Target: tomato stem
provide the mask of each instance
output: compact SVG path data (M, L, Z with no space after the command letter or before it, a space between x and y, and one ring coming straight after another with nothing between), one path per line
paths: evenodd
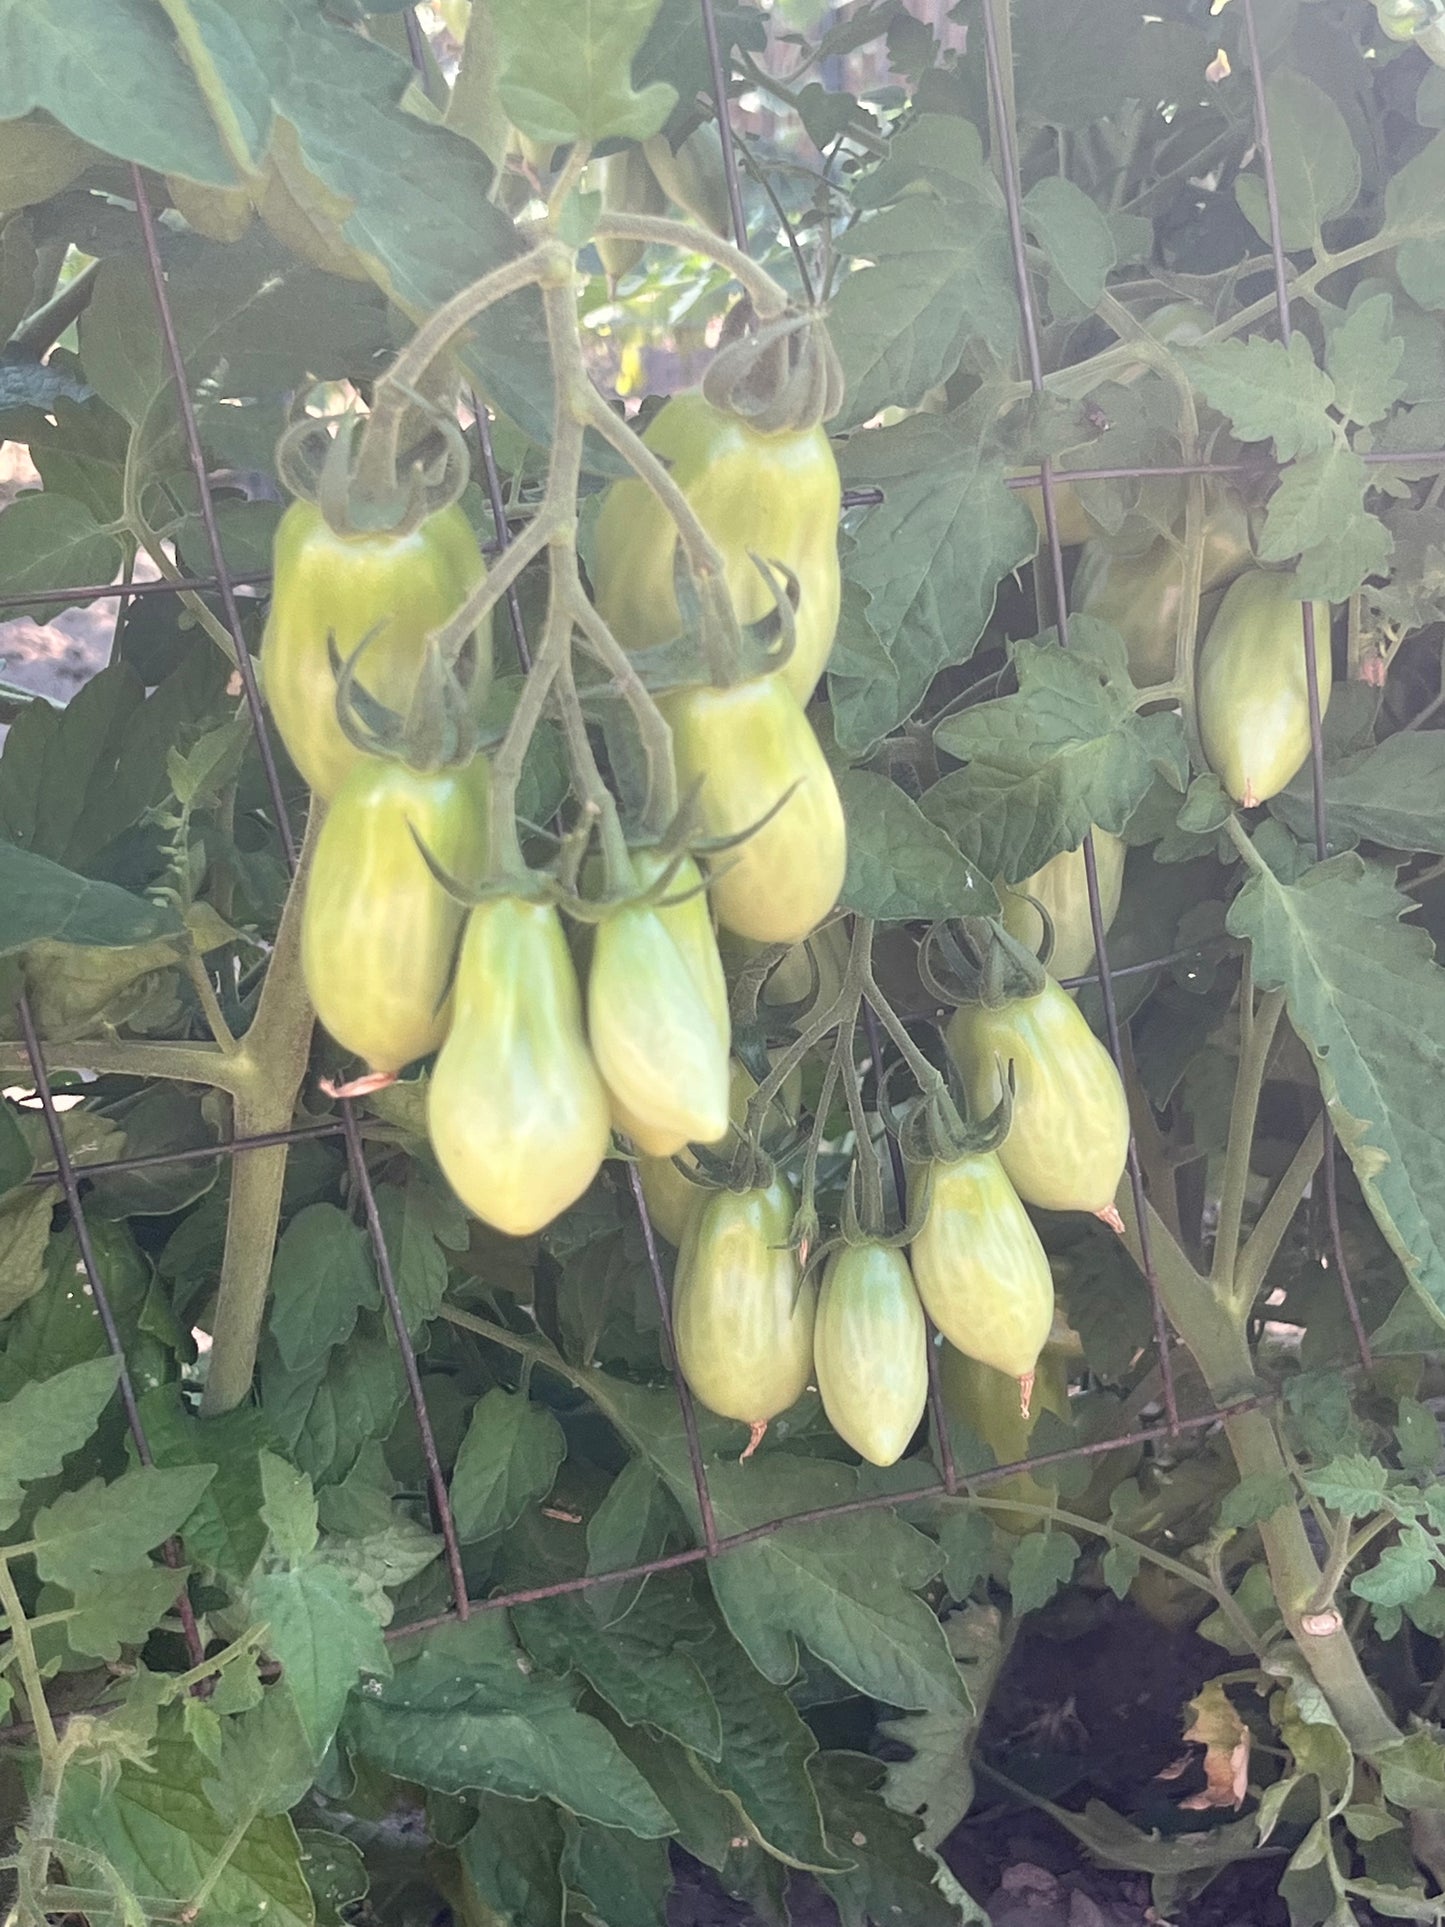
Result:
M1257 1115L1275 1033L1285 1005L1282 991L1264 993L1249 1022L1241 1025L1241 1048L1230 1114L1217 1229L1210 1278L1214 1291L1228 1294L1241 1312L1248 1310L1236 1297L1236 1271ZM1252 984L1247 975L1241 987L1241 998L1253 1003Z

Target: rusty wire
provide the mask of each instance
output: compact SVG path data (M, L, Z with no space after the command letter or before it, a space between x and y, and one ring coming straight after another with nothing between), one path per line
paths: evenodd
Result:
M152 1462L118 1332L90 1237L80 1190L81 1180L233 1155L243 1149L342 1135L393 1325L427 1462L429 1489L445 1547L454 1605L447 1612L389 1630L388 1639L401 1639L455 1619L689 1567L759 1541L787 1527L802 1527L880 1508L964 1495L1008 1477L1212 1427L1240 1412L1270 1406L1274 1395L1180 1417L1156 1280L1147 1253L1148 1225L1136 1152L1131 1142L1130 1171L1155 1316L1165 1420L1108 1438L1031 1456L960 1478L953 1464L946 1425L938 1426L943 1478L905 1493L881 1493L768 1521L727 1536L717 1533L690 1395L668 1347L687 1434L704 1544L615 1570L469 1601L445 1481L435 1446L414 1350L405 1323L355 1116L345 1100L336 1119L199 1146L77 1164L68 1155L41 1044L25 997L18 1005L22 1035L56 1164L32 1174L31 1182L60 1185L108 1346L118 1359L122 1399L138 1458ZM205 462L141 171L132 169L137 215L216 574L211 578L101 585L0 596L0 607L147 596L186 590L219 594L233 642L284 851L294 864L295 848L235 594L237 585L264 586L268 574L236 575L226 569ZM1262 473L1273 465L1250 461L1057 470L1047 458L1036 470L1007 478L1009 488L1042 491L1048 552L1062 639L1067 642L1068 614L1054 492L1057 481ZM1003 181L1032 388L1043 387L1036 309L1022 241L1019 189L991 15L984 8L985 54L999 124ZM1281 335L1289 338L1288 277L1278 218L1277 188L1258 53L1253 0L1244 0L1243 11L1253 66L1260 153L1265 176ZM727 113L726 78L712 0L700 0L720 128L728 164L729 199L737 241L746 245L746 229ZM1086 865L1097 958L1100 988L1112 1051L1120 1059L1113 976L1167 967L1196 953L1192 948L1114 972L1106 954L1095 867L1088 851ZM1322 858L1328 849L1322 778L1319 693L1310 604L1303 604L1303 625L1311 707L1311 760L1316 850ZM1369 1346L1341 1248L1331 1133L1326 1119L1325 1195L1337 1268L1362 1364L1370 1365ZM500 547L510 534L484 406L476 408L479 451ZM670 1310L661 1261L634 1166L630 1176L666 1336ZM1373 464L1445 464L1445 451L1371 451L1363 459ZM194 1612L183 1593L177 1607L194 1664L202 1655ZM520 657L527 660L520 604L509 599ZM846 507L882 500L875 489L845 495ZM876 1027L870 1010L864 1017L876 1057ZM408 26L414 59L421 50Z

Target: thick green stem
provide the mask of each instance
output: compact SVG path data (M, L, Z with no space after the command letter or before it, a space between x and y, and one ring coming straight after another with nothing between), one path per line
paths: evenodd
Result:
M722 237L688 223L660 217L609 210L599 216L593 232L600 237L633 240L672 247L684 252L706 255L719 264L747 291L759 321L780 317L788 306L786 292L757 262Z
M1256 1118L1274 1037L1285 1004L1282 991L1263 994L1256 1012L1247 1012L1241 1004L1241 1049L1232 1102L1211 1278L1216 1285L1233 1288L1250 1170ZM1253 998L1252 985L1247 977L1240 996Z
M227 1057L213 1044L194 1042L153 1043L123 1040L117 1042L84 1040L72 1044L58 1043L45 1046L43 1053L46 1069L90 1070L102 1074L146 1079L195 1083L231 1091L237 1088L236 1059ZM25 1079L30 1072L29 1058L22 1046L0 1045L0 1077L7 1082Z
M239 1406L250 1391L264 1318L289 1148L285 1143L237 1153L233 1158L226 1233L202 1416L218 1416ZM232 1063L242 1075L232 1103L235 1135L243 1137L288 1129L308 1062L314 1019L301 971L300 938L305 885L323 811L313 803L297 871L284 908L256 1017Z
M1233 1277L1234 1302L1246 1313L1253 1306L1270 1265L1323 1155L1324 1127L1322 1119L1317 1120L1275 1188L1236 1261Z

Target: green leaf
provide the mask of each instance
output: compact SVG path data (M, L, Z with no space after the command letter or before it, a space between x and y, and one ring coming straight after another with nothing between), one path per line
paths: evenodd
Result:
M1426 310L1437 309L1445 298L1445 197L1445 135L1439 135L1394 174L1388 183L1385 196L1385 220L1397 244L1394 263L1401 283L1413 300Z
M1324 222L1349 211L1360 194L1362 166L1343 113L1327 93L1302 74L1284 68L1270 75L1266 95L1281 233L1285 249L1292 252L1317 247ZM1259 235L1268 243L1272 234L1263 175L1240 175L1235 184L1237 202Z
M0 841L0 897L8 910L0 941L0 956L12 955L45 938L83 946L128 947L183 934L180 919L170 906L149 902L111 884L86 879L41 856Z
M678 97L672 87L656 81L634 92L631 65L658 12L659 0L553 0L491 0L490 8L501 59L498 89L502 103L515 126L534 140L557 144L579 140L593 142L616 135L641 142L659 131Z
M357 1333L325 1366L289 1375L276 1359L263 1364L263 1409L283 1444L317 1485L344 1480L369 1441L389 1436L406 1391L395 1345L375 1332Z
M121 567L123 553L118 538L101 528L88 508L77 501L46 491L25 491L0 513L0 578L6 582L6 595L110 582ZM7 607L7 615L31 614L47 620L56 612L53 602Z
M1414 1398L1403 1397L1398 1401L1396 1431L1402 1465L1405 1470L1432 1474L1440 1457L1440 1424L1431 1408Z
M10 1527L19 1515L24 1484L59 1472L66 1457L88 1441L116 1388L119 1362L109 1354L23 1386L14 1397L0 1404L0 1532Z
M915 711L940 669L969 660L992 614L1000 581L1035 553L1038 530L1025 504L1004 485L1003 464L980 453L981 435L962 420L918 415L894 426L853 435L843 448L840 465L846 487L879 487L885 500L868 511L843 554L844 579L869 597L863 646L829 665L829 692L840 718L840 743L852 750L886 734Z
M1237 1486L1225 1494L1220 1506L1220 1525L1234 1531L1240 1531L1270 1518L1281 1509L1294 1503L1295 1496L1293 1483L1286 1472L1270 1474L1255 1474L1242 1479Z
M997 896L987 879L979 875L936 824L891 779L855 768L844 773L839 786L848 823L847 872L840 901L851 911L881 921L939 918L962 915L998 915Z
M1384 1502L1387 1488L1387 1476L1384 1466L1377 1460L1357 1453L1336 1458L1324 1466L1305 1475L1304 1483L1310 1492L1333 1511L1352 1517L1365 1516L1378 1512Z
M1268 871L1254 873L1228 912L1228 929L1251 942L1256 985L1284 990L1290 1023L1312 1052L1332 1122L1378 1224L1418 1292L1445 1323L1445 1127L1438 1101L1440 1071L1445 1065L1445 980L1426 933L1399 921L1416 907L1397 891L1390 873L1348 854L1311 869L1294 885L1283 884Z
M55 1203L60 1195L54 1186L24 1191L0 1201L0 1318L7 1318L36 1294L44 1284L46 1274L45 1261Z
M578 1672L630 1725L651 1724L709 1760L718 1759L722 1743L718 1710L694 1660L680 1646L674 1625L652 1603L655 1593L645 1594L627 1618L604 1630L579 1596L568 1596L513 1609L513 1620L523 1644L540 1666L553 1673Z
M585 1895L601 1921L634 1927L667 1927L666 1901L674 1883L666 1841L639 1838L633 1834L583 1821L572 1821L567 1829L568 1843L563 1865L568 1887Z
M936 1850L968 1812L974 1797L972 1755L978 1729L1005 1654L1000 1611L993 1605L969 1604L943 1621L945 1634L967 1688L967 1704L950 1703L880 1722L880 1734L911 1749L908 1760L889 1762L883 1797L897 1812L918 1816L923 1822L919 1844Z
M575 1709L570 1688L525 1667L499 1615L482 1615L427 1635L413 1655L397 1663L394 1677L381 1691L357 1696L346 1723L354 1743L383 1770L450 1794L482 1789L525 1799L548 1796L579 1815L650 1838L670 1834L673 1825L661 1803L600 1722Z
M692 1654L718 1710L721 1723L721 1751L718 1761L699 1770L733 1802L768 1850L792 1865L817 1869L835 1868L841 1864L828 1844L810 1766L818 1751L817 1741L787 1694L760 1677L737 1642L711 1619L703 1636L690 1645ZM661 1789L665 1801L673 1798L670 1785Z
M1003 210L991 182L981 175L978 186L943 199L915 195L845 231L836 243L840 253L863 264L841 278L830 308L830 331L843 365L847 395L835 428L856 426L886 406L913 406L957 369L970 342L980 341L1000 360L1010 353L1018 335L1018 311Z
M989 1515L982 1511L950 1509L939 1529L939 1545L945 1557L945 1582L952 1598L961 1602L967 1600L980 1580L992 1570L995 1560L995 1533Z
M1397 1542L1386 1546L1373 1566L1351 1579L1350 1592L1380 1607L1399 1607L1430 1592L1435 1574L1432 1540L1422 1527L1412 1522L1403 1527Z
M967 768L945 777L923 797L923 813L942 826L987 876L1018 882L1060 851L1077 848L1092 826L1119 834L1159 773L1181 792L1188 775L1187 755L1177 715L1138 716L1122 643L1109 628L1079 616L1070 624L1072 643L1066 651L1052 641L1019 643L1013 652L1020 692L966 710L939 725L934 740L951 755L967 760Z
M37 1160L9 1102L0 1098L0 1201L4 1200L7 1193L25 1183L36 1167ZM4 1284L0 1282L0 1316L6 1316ZM0 1243L5 1235L0 1231Z
M1380 1750L1371 1758L1380 1776L1382 1794L1390 1804L1408 1811L1445 1811L1445 1749L1429 1731L1419 1730L1395 1745Z
M1333 382L1316 364L1307 337L1296 333L1289 346L1258 336L1178 352L1203 397L1228 416L1243 441L1274 441L1280 460L1326 450L1334 441L1334 429L1327 411L1335 399Z
M265 1545L266 1527L260 1513L264 1498L260 1474L260 1451L271 1434L260 1411L246 1406L228 1414L199 1421L182 1407L177 1386L168 1383L143 1394L140 1403L142 1420L156 1465L163 1467L198 1465L213 1467L214 1476L185 1522L185 1545L188 1556L238 1587L251 1572Z
M1044 1605L1071 1577L1079 1555L1079 1545L1069 1534L1055 1528L1026 1535L1017 1544L1009 1570L1008 1584L1015 1613L1020 1615Z
M263 1500L260 1512L267 1529L270 1550L275 1557L290 1566L301 1565L315 1549L318 1539L318 1507L311 1481L306 1474L268 1450L258 1456Z
M1122 1601L1127 1595L1142 1565L1142 1554L1136 1543L1121 1541L1109 1547L1101 1562L1102 1576L1115 1597Z
M33 1529L36 1568L42 1579L80 1591L95 1576L134 1569L143 1555L177 1530L204 1492L212 1477L212 1467L198 1467L133 1470L108 1484L97 1478L74 1492L63 1492L37 1513Z
M266 1623L265 1649L280 1662L315 1758L319 1759L334 1735L351 1690L363 1676L388 1678L392 1667L379 1625L342 1572L331 1566L313 1565L257 1576L248 1592L248 1605L253 1618Z
M358 1312L379 1304L379 1294L365 1233L337 1206L325 1202L307 1205L290 1221L277 1246L272 1274L272 1299L269 1328L287 1368L302 1373L321 1363L335 1346L345 1343L355 1328Z
M1024 220L1067 287L1084 309L1095 309L1103 295L1108 275L1116 263L1114 238L1107 218L1085 191L1061 176L1047 175L1034 183L1023 200Z
M484 1395L475 1407L453 1471L450 1494L458 1535L464 1543L486 1538L509 1527L549 1492L566 1453L566 1441L554 1416L522 1394L495 1388Z
M445 1296L448 1279L447 1250L465 1250L469 1233L467 1216L458 1203L413 1168L408 1172L404 1186L386 1184L377 1188L377 1203L407 1328L414 1337L437 1315Z
M920 1847L918 1823L883 1804L878 1793L888 1771L881 1762L852 1753L828 1752L818 1762L820 1792L830 1836L855 1862L849 1871L823 1876L823 1883L838 1906L840 1927L870 1927L877 1921L906 1921L909 1927L958 1927L959 1914L935 1879L940 1863Z
M1335 405L1347 420L1366 425L1381 420L1405 392L1405 378L1398 371L1405 352L1405 340L1394 331L1394 301L1387 290L1361 301L1327 331L1325 363L1335 388Z
M1353 516L1363 512L1363 499L1370 477L1363 461L1346 446L1336 445L1324 452L1302 458L1288 469L1269 502L1265 525L1258 544L1261 561L1286 561L1301 551L1339 534Z
M366 1896L371 1881L360 1849L343 1835L319 1829L298 1829L302 1865L306 1880L317 1905L317 1927L344 1927L355 1915L347 1911Z
M172 1610L185 1585L186 1569L144 1564L129 1572L108 1572L76 1588L71 1599L75 1614L63 1627L65 1641L73 1653L114 1663L120 1660L123 1646L140 1646L159 1622Z
M671 1534L681 1525L680 1515L663 1482L644 1458L629 1460L587 1522L588 1571L593 1574L622 1570L662 1555ZM585 1595L590 1612L602 1625L609 1625L625 1617L635 1604L647 1581L637 1580L592 1589Z
M208 1898L196 1917L196 1927L234 1927L241 1921L265 1920L267 1927L314 1927L314 1907L301 1867L295 1831L285 1816L253 1821L231 1853L230 1826L210 1805L200 1786L208 1763L192 1744L166 1737L155 1747L145 1767L127 1763L109 1784L98 1765L74 1762L65 1774L56 1826L58 1837L106 1857L133 1889L172 1909L188 1904L206 1883ZM88 1886L94 1874L93 1862L75 1856L66 1869L73 1882Z
M485 1793L476 1799L478 1818L457 1849L483 1903L516 1927L554 1927L566 1911L560 1870L564 1841L558 1811L547 1802L511 1800Z
M1364 753L1327 766L1325 794L1328 828L1334 845L1368 840L1394 850L1445 853L1445 733L1429 730L1399 731ZM1296 836L1305 838L1313 834L1312 786L1307 768L1269 806Z

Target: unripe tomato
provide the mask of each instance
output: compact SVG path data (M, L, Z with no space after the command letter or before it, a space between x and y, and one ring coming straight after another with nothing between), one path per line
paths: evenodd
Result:
M992 1450L997 1465L1004 1465L1029 1457L1033 1435L1041 1413L1047 1410L1066 1422L1069 1418L1068 1357L1050 1344L1040 1354L1029 1399L1029 1417L1024 1417L1019 1381L945 1344L940 1354L940 1391L947 1416L966 1427ZM1044 1473L1021 1472L979 1488L990 1499L1007 1498L1029 1505L1053 1506L1057 1497L1057 1482ZM1020 1536L1043 1526L1045 1519L1024 1511L989 1511L985 1516L1006 1531Z
M254 222L254 210L250 190L245 186L220 187L191 181L182 176L166 176L166 185L173 204L193 230L208 238L230 244L242 238Z
M839 1436L869 1462L882 1466L894 1464L907 1448L923 1416L928 1394L927 1334L923 1313L906 1257L901 1251L882 1244L843 1247L829 1259L818 1300L814 1336L814 1361L818 1387L828 1419Z
M996 1152L980 1152L925 1167L922 1225L912 1245L913 1276L924 1307L943 1336L958 1349L1017 1380L1032 1374L1053 1322L1054 1284L1044 1249Z
M600 193L603 212L659 215L666 212L666 198L640 145L631 144L590 164L587 170L586 186ZM646 242L598 236L593 242L609 282L614 285L641 262L646 252Z
M1045 906L1053 923L1054 947L1047 968L1058 979L1080 976L1094 967L1095 951L1082 843L1077 849L1059 853L1017 887L998 883L1004 928L1019 941L1037 952L1045 934L1043 921L1029 897L1036 898ZM1103 924L1106 932L1117 914L1122 892L1126 847L1121 839L1095 827L1093 835Z
M486 856L488 769L480 756L465 768L420 772L394 761L366 757L345 778L324 819L307 884L302 923L302 965L308 993L324 1027L343 1048L364 1058L372 1070L393 1072L440 1047L450 1018L450 978L464 913L426 865L418 841L460 882L477 882Z
M612 1099L614 1117L641 1151L666 1157L689 1143L714 1143L728 1130L729 1032L719 1026L703 989L660 913L649 905L633 903L607 915L595 932L587 986L588 1034L595 1060Z
M639 1156L637 1167L652 1226L679 1249L696 1213L713 1192L702 1180L696 1158L686 1150L675 1157ZM742 1129L750 1101L759 1086L744 1064L734 1058L730 1064L729 1115L732 1124ZM777 1100L787 1117L795 1117L802 1100L802 1071L799 1065L786 1075ZM687 1172L698 1173L696 1179Z
M700 782L700 815L705 834L721 838L747 830L778 804L777 812L737 846L720 854L713 868L712 901L719 922L739 935L770 943L795 943L807 936L837 903L846 868L846 827L836 783L804 713L780 676L765 676L726 688L701 685L667 697L663 707L673 730L677 778L684 792Z
M1074 484L1065 480L1055 464L1053 497L1061 547L1078 546L1099 535L1100 527L1087 512ZM1033 516L1042 542L1048 539L1042 488L1038 484L1018 492ZM1034 463L1010 469L1006 472L1010 478L1037 473L1039 464Z
M428 1132L440 1165L461 1200L475 1215L512 1236L540 1230L582 1194L598 1171L611 1137L607 1094L583 1035L581 1001L575 971L557 911L548 904L507 897L484 901L468 917L455 980L453 1023L437 1059L428 1094Z
M1248 809L1283 791L1310 754L1310 725L1301 604L1292 574L1253 570L1240 577L1227 592L1207 636L1198 664L1198 725L1205 755L1231 797ZM1332 687L1329 604L1314 601L1314 638L1321 713L1327 708Z
M644 143L644 151L658 184L668 199L690 216L726 239L731 235L730 205L720 135L716 123L710 120L700 124L675 151L665 135L657 135Z
M1102 541L1086 544L1073 582L1073 600L1078 612L1105 621L1117 630L1128 648L1130 675L1137 687L1144 688L1172 679L1184 580L1184 554L1175 544L1162 538L1139 556L1113 554ZM1251 563L1252 555L1247 517L1233 496L1221 495L1205 519L1200 593L1206 594L1230 580Z
M795 1203L786 1180L778 1176L770 1185L743 1192L714 1191L689 1234L677 1268L672 1311L678 1363L694 1395L712 1412L759 1428L795 1403L807 1386L812 1366L816 1289L803 1278L796 1253L788 1246Z
M486 573L476 536L459 506L448 506L408 533L338 534L314 503L298 499L286 510L276 531L271 604L259 659L266 698L291 759L314 792L328 801L363 754L344 735L336 714L337 682L330 663L329 637L345 662L372 633L357 679L366 691L395 712L406 714L414 693L428 633L444 625ZM478 671L470 690L478 712L486 698L491 658L490 624L477 638Z
M0 210L9 211L50 199L74 182L97 156L96 150L45 114L33 113L24 117L0 121Z
M661 459L722 555L728 592L740 625L756 623L775 611L775 598L752 556L789 568L797 580L793 655L779 673L802 705L807 703L826 665L838 623L841 580L836 536L842 489L832 448L822 427L767 435L713 406L697 391L670 398L648 428L643 441ZM681 631L673 577L679 537L669 512L642 479L628 477L609 486L596 526L596 606L625 648L639 651L673 640Z
M946 1040L965 1083L972 1115L984 1119L999 1105L1010 1063L1014 1066L1015 1088L1011 1127L996 1155L1020 1197L1039 1208L1109 1213L1124 1169L1130 1139L1127 1099L1114 1062L1068 993L1051 979L1037 995L992 1008L979 1004L961 1006L950 1021Z
M708 898L698 866L689 856L677 863L661 900L652 906L687 963L726 1046L731 1034L729 995ZM633 866L641 887L655 883L667 867L667 861L655 850L633 851Z

